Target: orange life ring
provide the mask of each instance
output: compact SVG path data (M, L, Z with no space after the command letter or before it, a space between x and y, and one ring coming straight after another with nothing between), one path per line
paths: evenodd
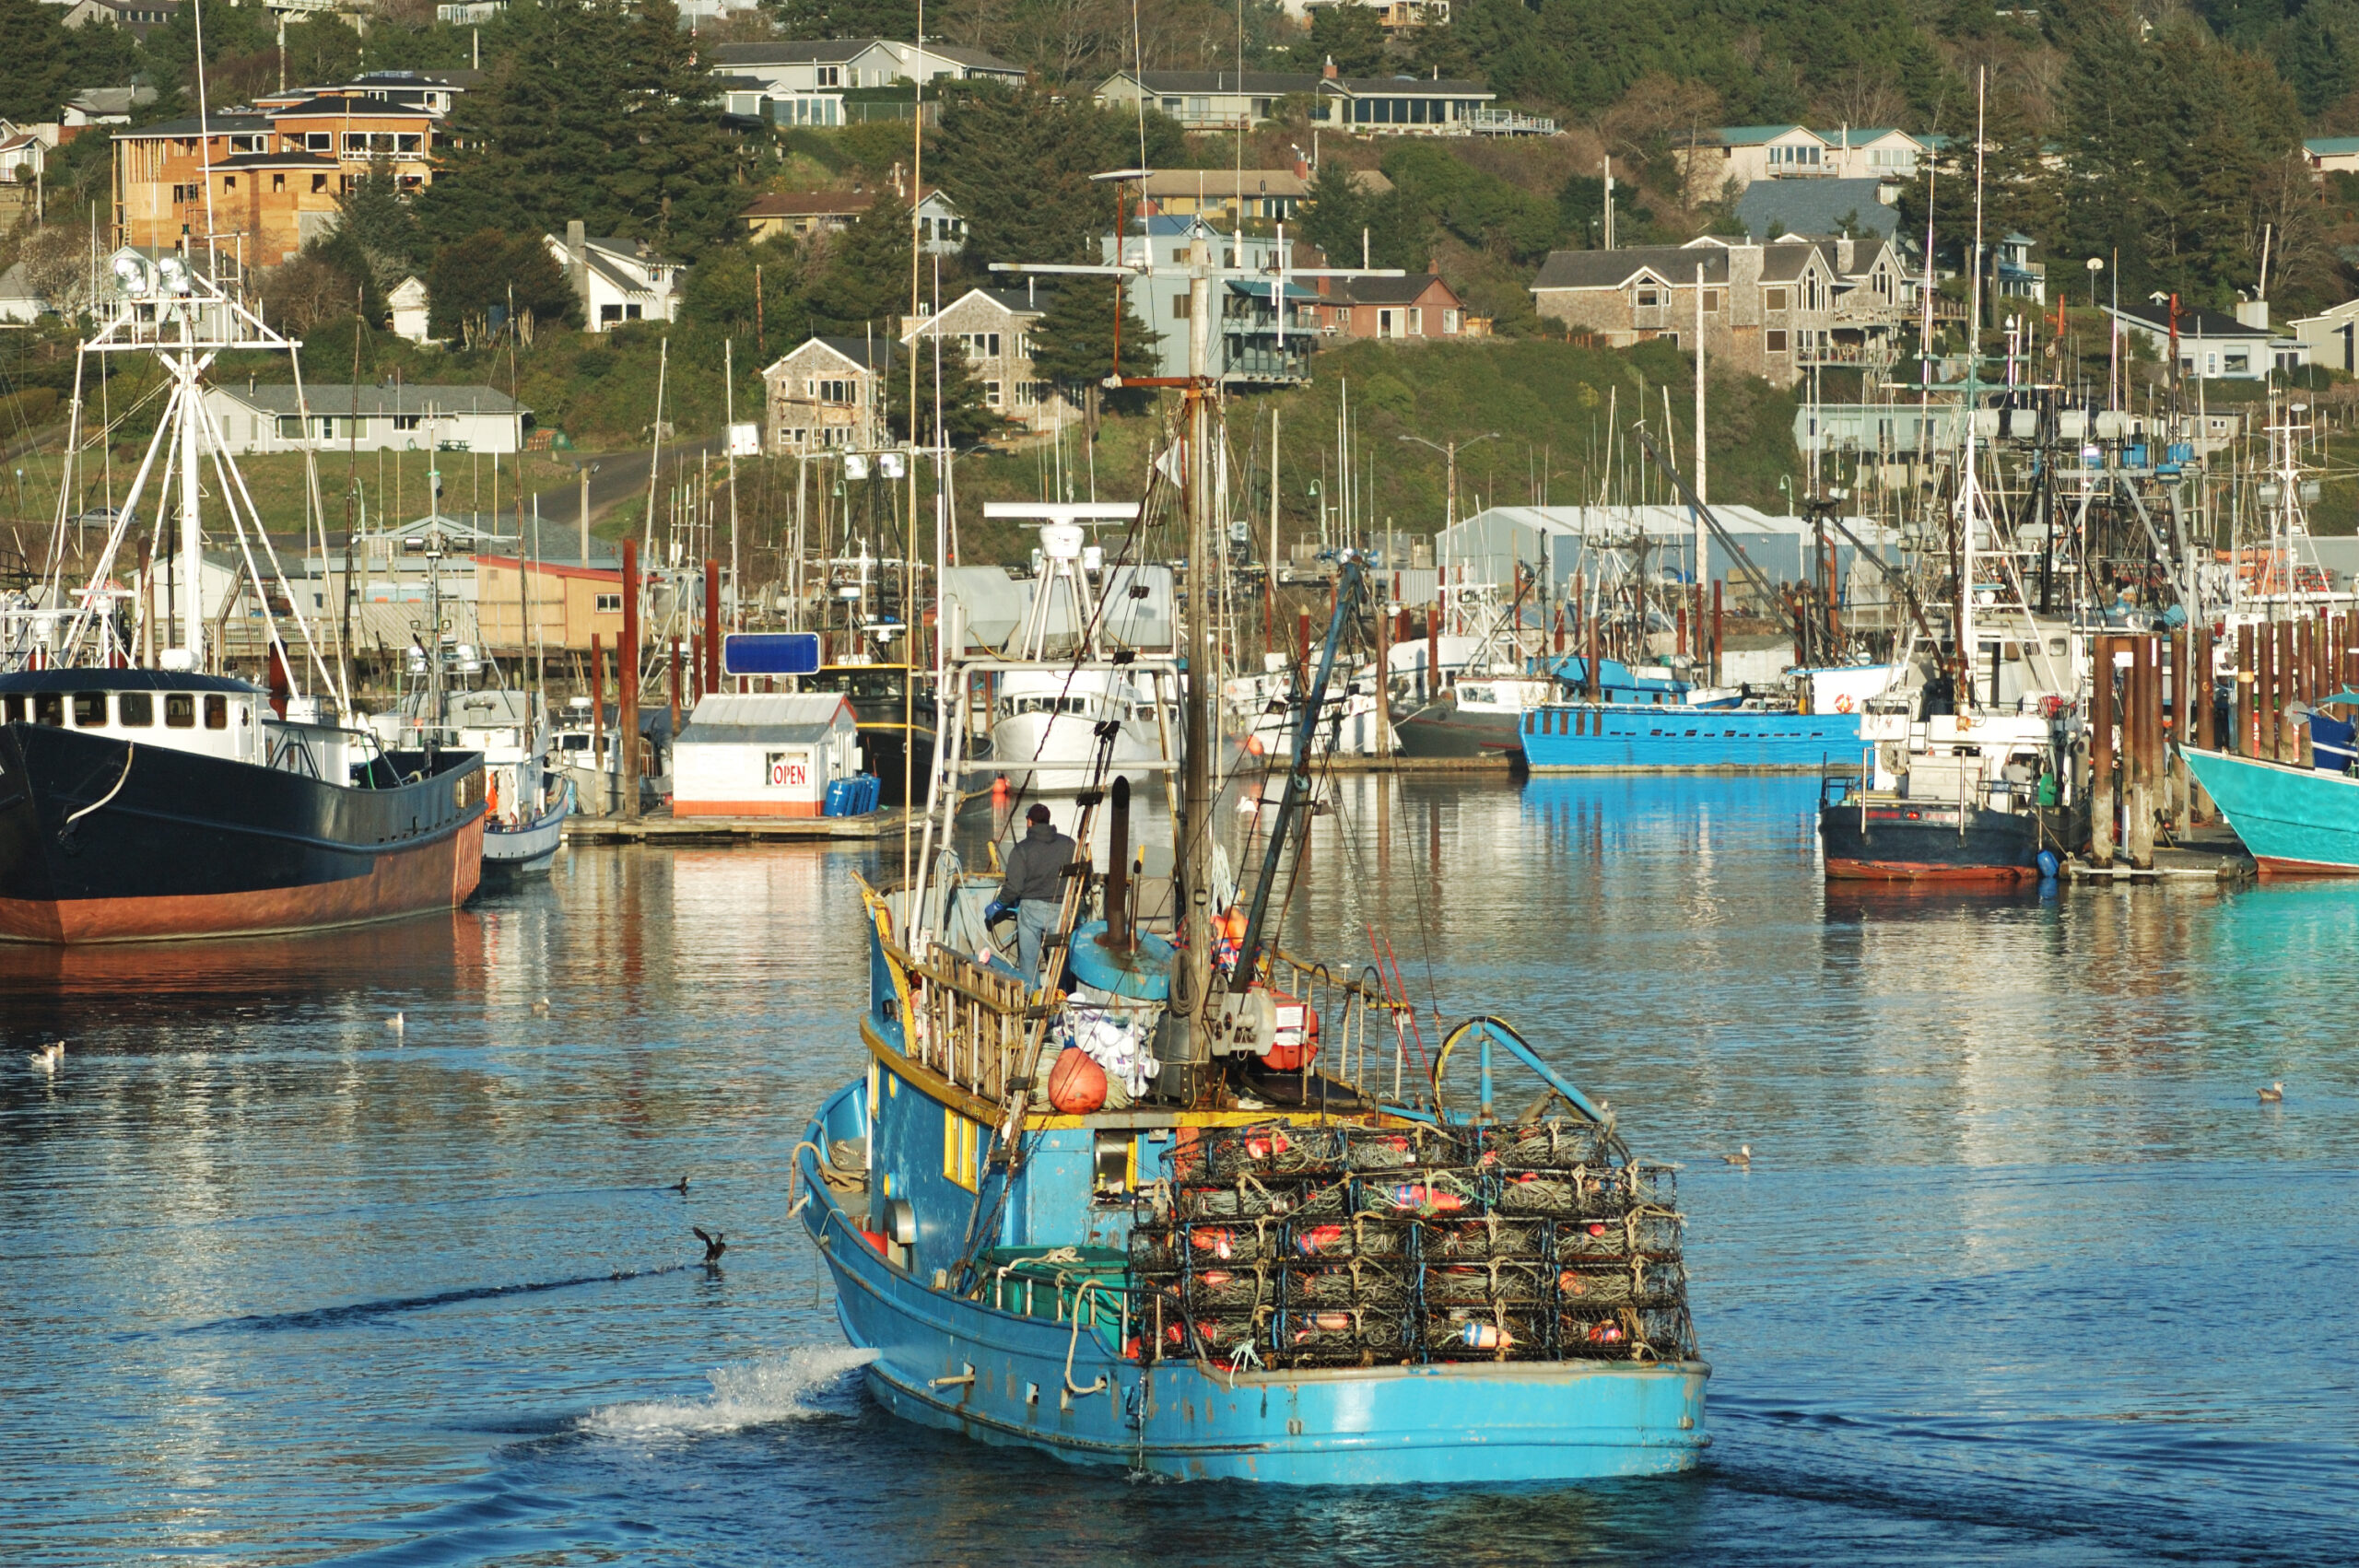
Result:
M1854 699L1848 692L1837 695L1835 703L1835 709L1839 714L1849 714L1854 708Z

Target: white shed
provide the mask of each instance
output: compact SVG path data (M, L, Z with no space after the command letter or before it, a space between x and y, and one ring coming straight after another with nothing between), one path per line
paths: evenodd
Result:
M820 816L830 783L855 776L859 764L856 720L849 700L839 693L711 695L699 700L673 746L673 808L675 816Z
M387 298L392 315L392 330L396 336L422 345L429 339L429 293L421 280L413 275L395 287Z

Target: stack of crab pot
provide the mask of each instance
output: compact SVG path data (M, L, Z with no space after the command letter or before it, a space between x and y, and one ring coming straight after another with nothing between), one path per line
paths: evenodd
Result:
M1635 1162L1609 1129L1593 1123L1551 1121L1518 1127L1469 1129L1280 1124L1183 1132L1134 1219L1130 1263L1149 1316L1148 1353L1281 1367L1356 1366L1422 1362L1684 1358L1694 1353L1671 1172Z

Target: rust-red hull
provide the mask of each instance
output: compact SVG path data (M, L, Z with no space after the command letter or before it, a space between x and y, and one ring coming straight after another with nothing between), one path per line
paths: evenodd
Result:
M0 940L71 944L270 934L354 925L460 906L475 892L482 867L482 819L479 814L441 838L379 855L366 875L305 885L232 893L46 901L0 898Z
M2003 866L1964 866L1926 862L1871 861L1828 859L1825 863L1825 875L1831 880L1853 881L2008 883L2037 878L2036 867Z

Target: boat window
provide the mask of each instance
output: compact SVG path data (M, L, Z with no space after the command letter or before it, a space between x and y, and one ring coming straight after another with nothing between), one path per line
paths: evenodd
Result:
M64 695L57 693L36 693L33 697L33 722L40 724L60 727L64 726Z
M589 736L581 734L568 734L561 737L561 749L568 751L586 751L589 746Z
M154 723L154 700L151 693L123 693L118 698L118 715L120 723L127 727L151 727Z
M208 730L224 730L228 728L228 707L226 697L219 695L207 695L205 699L205 725Z
M167 694L165 700L165 722L168 727L182 728L193 727L194 723L194 697L187 694Z
M73 694L74 722L77 728L100 727L105 724L107 714L106 694L100 692L84 692Z
M7 694L5 698L5 722L23 722L26 716L26 697L21 694Z

